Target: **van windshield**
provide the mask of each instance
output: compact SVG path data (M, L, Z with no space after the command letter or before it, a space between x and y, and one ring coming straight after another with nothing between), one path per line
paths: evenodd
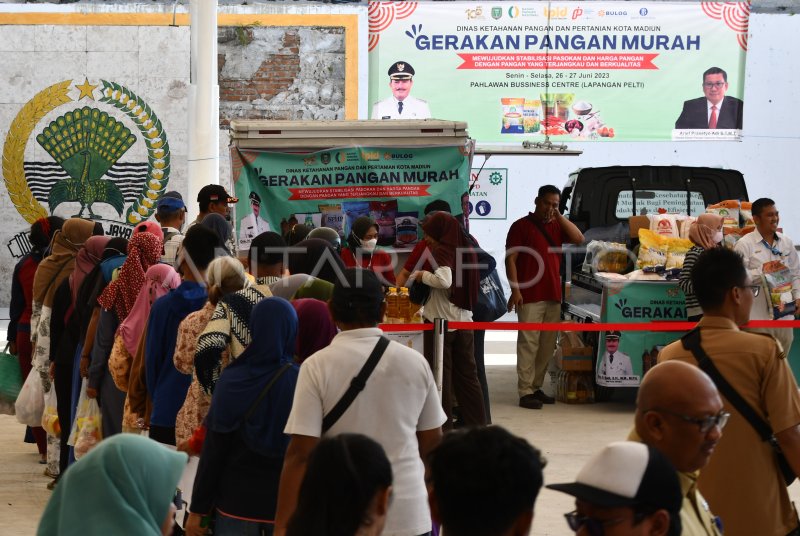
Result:
M686 191L664 190L657 190L637 191L636 202L636 214L633 213L633 196L631 190L623 190L618 195L615 212L616 218L625 219L633 215L656 214L661 207L669 213L676 213L685 214L687 207L687 195ZM691 192L690 202L691 210L690 216L698 216L705 212L706 204L703 195L699 192Z

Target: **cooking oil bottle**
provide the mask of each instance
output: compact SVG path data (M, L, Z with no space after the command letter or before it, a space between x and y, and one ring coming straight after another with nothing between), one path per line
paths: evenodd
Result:
M411 319L410 298L409 289L405 287L401 287L399 290L398 309L398 315L401 323L410 323Z
M387 306L387 323L398 323L399 309L399 297L398 292L396 287L390 287L388 292L386 296Z

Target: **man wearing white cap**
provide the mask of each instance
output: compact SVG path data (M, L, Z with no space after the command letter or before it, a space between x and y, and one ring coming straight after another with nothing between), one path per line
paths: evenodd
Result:
M617 442L610 444L589 460L579 472L574 483L548 484L547 488L566 493L576 498L576 510L565 514L567 523L572 530L582 534L612 536L680 536L682 529L680 515L682 495L675 469L665 457L654 448L641 443L629 442Z
M431 112L426 101L410 96L410 92L413 85L413 78L415 71L411 65L403 61L397 61L388 69L389 85L393 96L373 104L371 119L425 119L431 117Z

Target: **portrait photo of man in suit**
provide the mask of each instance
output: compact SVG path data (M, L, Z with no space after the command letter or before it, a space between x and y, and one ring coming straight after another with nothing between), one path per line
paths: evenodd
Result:
M688 100L684 102L682 111L675 124L675 129L742 129L743 101L739 99L725 95L728 88L727 73L719 67L712 67L704 72L702 85L704 97Z

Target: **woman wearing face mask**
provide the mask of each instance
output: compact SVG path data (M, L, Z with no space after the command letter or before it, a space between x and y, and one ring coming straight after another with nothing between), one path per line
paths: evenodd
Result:
M341 257L346 267L359 267L372 270L385 286L395 286L395 276L392 259L385 251L376 249L379 230L378 226L374 220L367 216L361 216L353 222L347 241L347 248L342 250Z
M679 277L678 284L685 294L687 309L688 321L695 322L700 320L703 314L694 292L691 276L692 269L700 254L704 251L721 245L723 238L723 220L722 216L707 213L699 216L689 229L689 238L694 245L686 254L682 270Z

